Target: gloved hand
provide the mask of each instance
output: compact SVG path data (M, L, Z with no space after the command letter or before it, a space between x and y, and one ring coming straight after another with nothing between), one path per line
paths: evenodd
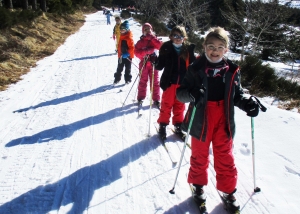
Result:
M198 87L193 89L192 89L190 93L190 97L193 103L194 101L195 105L196 106L201 105L203 104L203 100L205 92L205 87L202 85L199 89Z
M258 115L259 111L259 107L258 103L251 98L250 97L248 101L245 105L245 111L247 112L247 116L252 117L256 117Z
M156 56L155 51L153 54L149 55L149 60L152 64L156 64L157 60L157 54Z
M146 36L145 34L145 38L148 40L151 40L155 38L155 36L151 34L147 34Z
M122 54L122 58L127 58L131 55L127 52L126 52Z
M145 53L146 54L152 54L154 52L154 48L146 48L144 49Z
M112 37L114 41L116 38L116 37L113 33L113 37Z

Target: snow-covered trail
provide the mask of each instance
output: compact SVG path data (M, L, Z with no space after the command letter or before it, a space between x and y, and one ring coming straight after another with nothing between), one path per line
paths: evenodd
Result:
M114 42L111 38L114 19L111 25L106 25L105 16L100 12L86 16L86 23L78 32L70 36L62 46L52 55L38 62L38 65L25 75L23 80L0 94L0 158L0 213L119 213L198 213L190 195L190 191L186 179L189 163L190 152L187 147L175 189L176 195L171 195L168 191L172 188L177 170L173 165L157 137L154 125L159 113L157 109L152 109L152 115L149 119L149 104L146 100L142 118L137 116L137 107L133 102L136 88L135 84L124 106L122 105L130 87L123 87L124 78L119 85L107 91L102 91L113 82L113 75L117 66L117 57L114 53ZM280 143L283 139L288 140L288 136L300 137L296 130L300 128L300 118L295 114L283 111L268 105L270 111L281 116L264 115L257 118L258 127L270 125L269 129L257 131L257 137L265 142L262 147L257 148L257 160L270 165L270 170L258 167L257 183L270 182L265 191L253 195L253 186L251 162L251 142L249 118L242 112L237 110L238 132L244 133L236 137L235 152L239 174L238 197L243 213L282 213L284 207L296 205L296 201L292 196L297 195L296 189L299 185L299 165L298 156L290 153L300 147L281 149ZM286 185L276 178L268 177L274 175L272 163L265 162L262 153L271 157L275 154L276 157L285 161L284 166L290 171L284 176L293 178L286 180L295 182L295 189L270 189L271 185ZM207 188L209 213L216 214L226 213L211 181ZM174 156L179 160L183 143L179 141L169 145ZM133 20L129 19L136 43L141 33L141 26ZM286 124L292 125L293 129L285 135L274 135ZM133 82L139 72L133 64L132 68ZM278 196L286 196L281 206L277 204ZM214 181L212 166L209 180ZM149 124L151 137L147 137ZM134 65L138 64L137 59L133 59ZM274 131L272 124L278 124ZM291 196L287 196L286 191L291 192ZM296 206L289 209L296 211ZM248 130L246 135L244 130Z
M163 200L158 200L157 204L152 203L153 199L169 189L172 185L157 188L160 184L164 174L171 170L171 164L166 153L155 136L147 138L148 126L148 110L144 112L143 118L137 118L136 107L132 102L133 96L129 97L125 106L121 107L127 91L120 92L119 88L123 84L103 93L103 89L113 82L113 77L117 64L117 58L114 52L114 42L111 38L113 25L107 26L104 16L99 13L87 16L85 25L75 34L69 37L65 43L51 56L44 59L26 75L22 81L1 94L2 123L1 130L1 148L0 201L0 213L46 213L50 212L69 213L114 213L119 210L126 213L136 212L140 213L146 210L160 210L163 205ZM134 79L137 74L137 69L133 66L132 71ZM153 118L157 118L158 111L153 109L152 113ZM148 169L149 165L157 166L158 170ZM155 132L151 125L152 134ZM136 86L131 94L135 93ZM168 175L163 179L169 179Z

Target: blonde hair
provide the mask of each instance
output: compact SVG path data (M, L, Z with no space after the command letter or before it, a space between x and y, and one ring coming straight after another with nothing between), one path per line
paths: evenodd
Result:
M225 45L228 49L229 45L229 39L227 31L224 28L220 27L214 27L209 29L209 33L206 36L204 40L203 45L206 45L208 40L211 38L215 38L220 40L225 43Z

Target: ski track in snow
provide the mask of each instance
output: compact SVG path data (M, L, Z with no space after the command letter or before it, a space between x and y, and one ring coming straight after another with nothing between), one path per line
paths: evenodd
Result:
M159 115L159 110L153 108L149 119L149 94L143 105L143 115L138 118L136 100L136 83L124 104L126 97L138 73L138 69L132 65L132 83L124 86L123 74L121 82L111 89L104 91L114 80L113 76L117 65L117 57L114 51L114 41L110 38L114 24L106 26L106 18L99 12L86 16L86 23L78 32L70 36L62 46L51 56L45 58L37 63L37 67L31 69L31 72L23 76L23 80L0 93L1 122L0 129L0 213L130 213L164 213L168 214L197 213L197 208L192 199L186 177L189 167L190 150L187 146L175 189L175 196L167 192L172 188L184 143L179 141L168 145L173 154L178 160L177 166L173 166L167 153L159 141L154 125ZM253 194L250 131L244 136L237 136L234 149L239 176L237 197L243 213L278 213L278 206L262 192ZM226 214L214 185L213 156L210 154L209 185L205 188L208 196L207 205L210 214ZM278 167L284 168L288 176L294 176L295 181L299 181L299 167L294 156L288 158L287 151L274 149L269 155L282 159L285 163ZM264 116L260 120L266 120L271 124L275 121L299 127L299 121L292 117L273 118ZM129 18L135 41L140 37L141 25ZM271 178L260 176L262 170L258 167L257 183L269 182ZM280 135L262 139L268 142L276 142ZM238 127L250 129L248 123L239 121ZM285 207L292 201L290 197L284 195ZM237 110L237 115L245 118L245 114ZM138 60L134 58L132 62L138 65ZM263 148L258 148L258 154L262 153ZM264 192L271 192L268 186ZM243 167L247 162L250 167ZM261 126L257 122L256 129ZM171 140L176 136L169 136ZM150 127L150 136L147 135Z

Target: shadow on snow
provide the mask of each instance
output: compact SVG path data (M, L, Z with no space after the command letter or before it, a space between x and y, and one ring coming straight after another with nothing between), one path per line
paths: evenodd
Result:
M184 201L179 204L174 206L168 210L163 213L166 214L179 214L188 213L195 214L199 213L199 211L195 202L194 202L192 197L189 197ZM212 209L214 210L209 210L207 211L211 214L227 214L227 212L224 208L222 203L221 202Z
M52 184L48 184L43 186L39 186L0 206L0 213L12 213L16 214L31 213L47 213L53 210L59 210L61 206L65 206L69 204L73 204L69 213L83 213L83 211L87 209L95 191L103 187L111 184L122 177L120 172L121 168L138 159L151 151L155 150L161 144L156 140L151 139L155 137L151 137L133 145L114 155L105 160L90 166L83 167L72 174ZM120 193L115 196L116 198ZM105 200L105 198L100 200Z
M81 99L88 96L99 93L103 92L106 88L110 86L111 84L107 85L105 85L89 91L78 93L68 96L63 97L48 101L43 102L38 104L34 106L31 106L26 108L20 109L13 111L13 113L22 112L27 111L31 109L35 109L41 107L53 105L57 105L59 104L68 102ZM120 84L113 87L114 88L118 88L124 86L124 84Z
M77 61L81 60L96 59L102 57L116 55L115 51L114 53L106 54L95 56L90 56L78 58L71 59L69 60L60 61L58 62L62 62Z
M64 125L42 131L31 136L26 136L12 140L5 145L7 147L11 147L22 144L32 144L39 143L48 142L52 140L61 140L69 137L73 135L74 132L87 127L98 124L102 123L113 118L121 116L125 114L129 114L135 112L136 112L136 108L131 108L136 105L135 104L131 104L123 107L116 108L104 113L94 116L89 117L67 125Z

